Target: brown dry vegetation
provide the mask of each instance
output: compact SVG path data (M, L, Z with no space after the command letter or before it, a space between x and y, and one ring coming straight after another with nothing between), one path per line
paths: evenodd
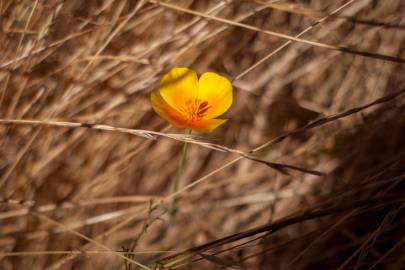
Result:
M193 269L403 269L405 264L404 202L405 194L405 4L403 0L219 1L156 1L0 0L0 269L143 269ZM200 73L210 70L226 75L234 81L234 104L226 116L230 120L211 134L193 134L189 137L169 126L152 111L148 96L161 76L174 66L188 66ZM174 194L172 187L179 161L183 141L189 141L189 150L180 190ZM178 213L171 219L168 210L172 198L177 198Z

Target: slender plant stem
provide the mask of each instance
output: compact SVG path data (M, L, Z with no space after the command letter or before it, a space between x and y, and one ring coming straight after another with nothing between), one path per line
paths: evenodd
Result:
M184 166L187 154L188 143L186 142L184 142L182 150L178 168L176 175L176 177L173 186L173 190L175 194L178 190L181 178L184 170ZM176 199L177 198L173 197L171 202L170 209L170 213L171 217L174 217L177 211L176 203ZM189 128L187 132L190 136L192 130L190 129Z

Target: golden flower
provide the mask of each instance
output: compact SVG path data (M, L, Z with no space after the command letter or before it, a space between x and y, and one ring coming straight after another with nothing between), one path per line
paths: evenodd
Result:
M215 119L219 116L226 112L232 104L232 85L228 79L213 72L207 72L202 74L199 79L193 70L182 67L180 68L174 68L164 75L159 84L159 89L160 95L152 93L151 98L152 107L157 114L177 128L188 128L200 132L211 132L216 128L227 121L227 119Z

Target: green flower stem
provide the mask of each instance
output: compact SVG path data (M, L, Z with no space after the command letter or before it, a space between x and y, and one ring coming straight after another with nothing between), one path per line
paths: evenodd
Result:
M173 190L175 194L178 190L181 178L184 170L184 166L187 154L188 144L187 142L184 142L181 154L181 158L180 159L175 181L173 185ZM171 217L174 217L177 211L176 202L176 197L173 197L171 202L170 209L169 209ZM188 129L188 135L190 135L192 130L190 129Z

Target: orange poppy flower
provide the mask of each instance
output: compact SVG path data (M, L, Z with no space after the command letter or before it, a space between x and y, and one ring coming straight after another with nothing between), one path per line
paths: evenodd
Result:
M219 116L226 112L232 104L232 85L228 79L213 72L207 72L202 74L199 79L194 71L187 68L182 67L180 68L174 68L164 75L159 84L159 95L151 93L151 101L153 109L158 115L178 128L189 128L195 131L202 132L211 132L216 128L227 121L227 119L215 119Z

